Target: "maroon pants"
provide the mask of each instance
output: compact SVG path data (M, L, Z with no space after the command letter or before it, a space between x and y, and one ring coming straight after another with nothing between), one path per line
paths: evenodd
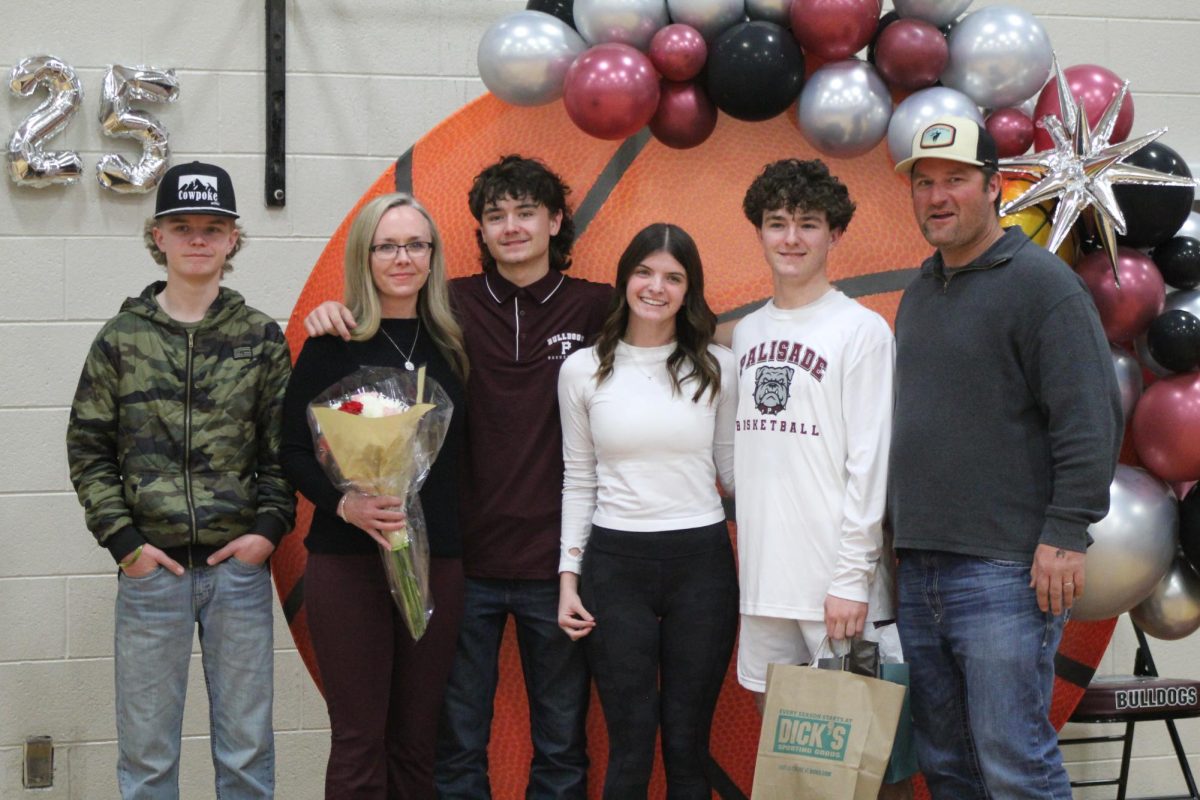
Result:
M303 579L307 619L331 722L332 741L326 776L326 799L367 800L434 798L433 779L434 750L445 687L455 651L464 598L464 578L460 559L431 558L430 579L435 608L425 635L414 643L390 595L379 555L309 555Z

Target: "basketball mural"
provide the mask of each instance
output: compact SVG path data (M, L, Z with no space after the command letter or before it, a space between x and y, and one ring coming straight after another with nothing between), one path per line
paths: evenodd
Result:
M543 159L572 187L578 235L571 275L611 283L619 254L638 229L655 220L677 223L694 236L705 260L708 301L724 320L740 317L771 295L771 279L753 230L740 211L743 192L765 163L785 157L823 158L848 187L859 211L830 260L830 276L841 290L891 320L901 291L930 250L913 223L907 183L894 173L885 145L852 159L832 159L813 150L786 116L752 124L721 116L711 137L699 149L673 150L641 132L621 142L594 139L577 130L560 103L520 109L487 95L469 104L423 137L365 192L361 201L398 189L412 192L430 209L443 233L451 275L468 275L480 269L473 222L465 197L473 175L500 156L513 151ZM504 644L490 755L492 786L498 799L522 796L530 757L528 717L515 642L510 630ZM712 738L714 789L724 798L749 795L760 722L749 694L738 686L731 666L716 714ZM1061 726L1074 707L1107 646L1115 620L1070 624L1060 649L1053 718ZM272 559L276 583L294 639L315 681L320 684L307 633L303 603L304 537L311 519L312 507L301 501L296 528ZM350 209L310 274L288 322L289 344L298 353L304 337L302 319L321 301L342 297L342 261L346 232L357 208ZM606 758L605 733L597 702L593 702L589 728L592 761L591 792L598 797ZM651 796L661 796L664 786L659 768Z

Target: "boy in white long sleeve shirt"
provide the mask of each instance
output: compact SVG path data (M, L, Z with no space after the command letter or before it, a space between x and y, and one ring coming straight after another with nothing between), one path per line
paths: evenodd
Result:
M880 641L885 656L900 657L893 621L889 579L885 578L882 525L893 397L894 340L886 321L831 286L825 264L843 234L855 210L847 191L822 162L790 159L768 165L747 191L742 208L756 230L773 277L773 298L739 322L732 336L739 380L739 404L735 436L735 464L742 619L738 660L738 681L762 700L768 663L806 663L817 657L822 642L859 637Z

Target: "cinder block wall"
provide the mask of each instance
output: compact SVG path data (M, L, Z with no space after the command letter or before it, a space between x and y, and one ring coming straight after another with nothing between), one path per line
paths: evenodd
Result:
M176 105L148 107L170 130L173 162L202 157L223 163L233 175L250 242L227 281L251 303L284 321L326 239L352 204L387 165L437 122L484 90L475 73L477 39L491 21L525 6L520 0L365 0L287 4L287 206L270 210L263 205L265 20L262 2L234 0L181 3L48 0L6 10L0 33L0 67L8 69L23 57L49 52L75 66L85 89L82 109L51 148L79 150L87 173L79 185L38 190L19 188L0 178L0 441L6 444L0 463L0 797L87 799L115 796L112 649L113 564L86 531L67 477L63 441L68 406L86 348L103 320L160 273L141 247L140 229L153 204L151 196L119 196L98 187L91 170L104 152L137 153L131 142L103 137L96 119L101 77L109 63L175 68L182 89ZM1191 0L1153 0L1135 9L1117 0L1009 1L1040 15L1064 65L1099 62L1131 81L1137 110L1135 133L1170 125L1166 141L1193 164L1200 164L1200 7ZM328 739L326 713L277 614L276 720L280 798L319 798ZM183 797L212 798L205 699L197 657L184 726ZM1177 791L1165 736L1149 727L1138 745L1134 778L1139 794ZM55 737L55 787L37 792L21 789L21 743L35 733ZM1200 639L1156 646L1164 673L1197 674ZM7 94L0 101L0 128L6 137L45 95L32 101ZM1109 670L1127 670L1132 663L1132 638L1124 621L1103 665ZM1119 753L1096 747L1071 754L1073 774L1095 773ZM1183 736L1191 752L1200 752L1200 725L1184 724Z

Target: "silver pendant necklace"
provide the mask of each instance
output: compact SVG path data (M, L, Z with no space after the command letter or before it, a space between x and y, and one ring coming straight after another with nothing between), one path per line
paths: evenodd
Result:
M418 317L413 341L407 356L384 329L381 322L379 330L384 336L404 359L404 368L410 372L416 370L411 358L415 351L415 347L421 330L421 319Z

